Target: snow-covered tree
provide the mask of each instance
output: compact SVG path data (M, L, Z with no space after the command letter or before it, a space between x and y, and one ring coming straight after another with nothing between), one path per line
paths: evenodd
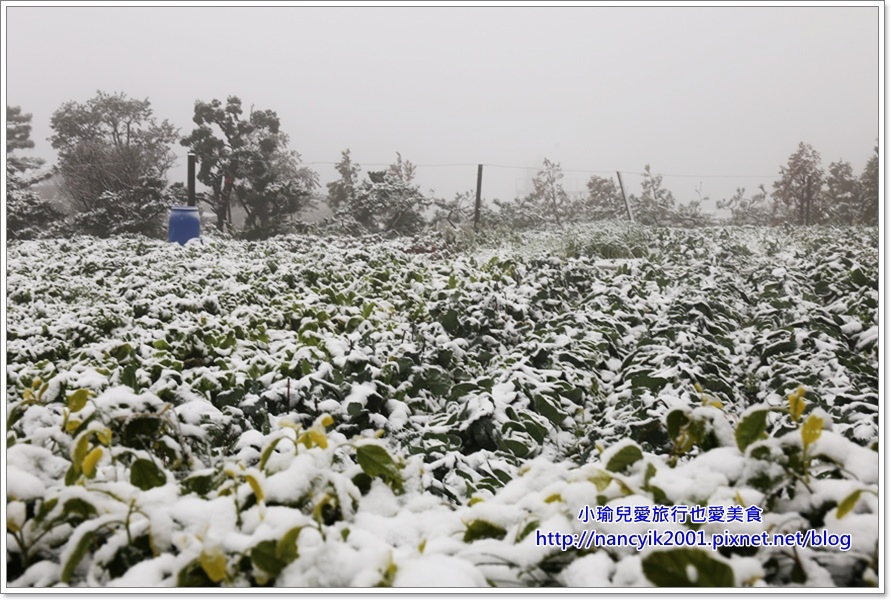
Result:
M587 181L588 194L580 200L576 212L582 218L588 220L627 219L627 210L619 189L616 183L613 179L594 175Z
M14 151L34 148L34 142L30 138L32 114L22 113L20 107L7 107L6 132L7 136L6 149L7 153L6 168L6 200L7 234L9 239L28 239L51 234L64 216L33 189L33 186L51 176L51 172L40 168L44 165L43 159L16 155Z
M174 187L167 189L164 182L156 178L148 178L125 189L103 192L97 200L94 207L88 210L79 212L72 217L71 227L75 231L106 238L112 235L138 233L149 237L164 238L166 230L166 217L171 206L178 203L174 195Z
M758 188L757 192L747 197L745 188L738 188L733 196L729 199L717 202L717 208L722 209L727 209L731 211L730 224L735 225L758 225L762 226L772 224L772 213L767 191L762 183Z
M661 175L652 173L650 165L645 165L641 183L642 190L640 196L632 194L630 200L634 217L637 222L648 225L660 225L665 226L670 224L674 221L676 201L671 191L663 187L662 182L663 178Z
M215 215L218 229L225 230L227 222L231 228L231 204L235 199L246 212L246 227L252 236L264 236L275 232L275 226L286 216L300 211L310 203L312 189L318 185L317 175L307 167L301 166L299 154L288 149L289 137L280 130L280 121L274 110L251 110L245 119L241 101L237 96L229 96L225 105L217 98L208 102L196 101L193 120L198 127L180 142L195 154L199 165L197 179L212 190L204 198Z
M89 224L89 233L104 236L121 227L119 223L103 223L102 219L123 215L130 226L125 229L129 232L156 235L162 226L164 211L157 212L153 199L158 191L166 186L166 175L176 159L169 146L177 139L177 129L166 120L160 122L155 119L149 100L128 99L123 93L109 94L99 91L96 96L84 103L66 102L52 115L51 124L55 134L49 139L59 154L59 171L62 177L61 188L81 217L73 220L73 224Z
M874 153L870 157L859 179L861 194L860 221L864 223L873 225L878 223L879 213L879 177L878 144L874 148Z
M253 238L270 236L287 231L287 218L313 206L312 190L318 186L318 175L308 167L301 165L300 155L294 151L286 150L287 137L282 135L281 146L272 152L265 152L257 145L255 159L247 164L243 178L235 185L234 194L246 215L245 226L245 234Z
M344 202L339 205L336 212L337 217L351 230L355 232L415 234L427 224L423 214L431 204L431 200L423 194L413 180L415 167L411 162L402 160L401 154L397 153L397 161L386 170L368 172L366 180L362 182L356 190L354 196L344 196Z
M359 179L361 170L360 166L352 162L349 149L345 149L342 153L340 162L338 162L335 168L340 176L340 179L327 183L328 193L327 202L332 211L336 213L340 210L342 206L346 206L355 200L357 189L360 183Z
M571 217L572 208L569 196L562 186L563 174L561 165L545 158L541 169L533 179L533 190L530 200L532 204L540 207L540 218L545 221L551 221L561 226Z
M454 198L450 200L439 198L434 198L433 203L436 208L432 222L454 228L456 228L467 222L472 222L474 217L475 199L475 192L468 190L468 191L456 193Z
M852 225L860 221L861 203L861 193L859 181L853 172L853 168L848 162L840 160L829 165L823 204L822 219L829 223L843 225Z
M774 193L774 198L788 209L793 220L798 224L809 225L818 221L820 216L823 181L824 177L819 153L811 146L802 142L798 146L797 151L790 156L786 164L780 168L780 178L773 183Z
M563 173L560 164L545 158L542 167L533 179L533 192L509 202L495 200L494 204L498 208L499 218L506 226L516 229L524 229L547 223L555 224L561 226L575 217L577 207L562 186Z

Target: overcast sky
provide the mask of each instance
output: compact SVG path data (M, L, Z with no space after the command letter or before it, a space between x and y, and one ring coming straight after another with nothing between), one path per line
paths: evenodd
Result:
M512 198L546 157L563 165L567 190L582 190L591 171L623 171L632 192L646 163L683 202L692 198L697 184L712 200L729 196L736 187L769 184L801 140L819 150L825 167L842 158L861 171L879 135L879 7L627 7L497 8L213 7L6 7L6 102L33 114L35 153L52 160L50 116L64 101L87 101L99 90L150 99L154 112L189 133L194 101L238 95L246 107L276 110L295 150L309 163L334 163L346 147L361 166L394 161L396 152L416 164L419 184L445 198L475 187L477 163L485 163L483 196ZM335 178L332 165L316 164L323 184ZM185 177L183 165L171 177ZM529 167L532 171L493 166Z

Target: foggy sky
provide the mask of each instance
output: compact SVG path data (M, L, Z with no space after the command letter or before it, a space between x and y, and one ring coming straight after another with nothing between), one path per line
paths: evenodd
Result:
M304 162L336 162L347 147L365 172L395 160L396 152L417 165L465 164L461 167L418 167L416 178L423 189L447 198L476 186L476 163L525 167L530 170L485 167L483 197L514 198L546 157L563 165L567 190L581 191L591 171L624 171L628 187L635 192L637 174L649 163L680 202L692 199L697 185L714 200L729 197L738 186L768 185L802 140L820 151L824 165L844 158L860 173L879 136L879 7L503 7L499 8L313 7L6 7L6 103L33 114L34 154L55 161L49 142L51 114L69 99L84 102L101 90L150 99L155 114L190 133L194 101L238 95L246 108L274 109ZM336 178L332 165L313 165L323 184ZM185 158L170 179L183 179Z

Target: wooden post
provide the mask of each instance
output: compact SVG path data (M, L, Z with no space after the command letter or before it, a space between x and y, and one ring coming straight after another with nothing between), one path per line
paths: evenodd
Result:
M483 164L478 164L477 182L474 215L474 232L478 232L481 208L481 187L483 171Z
M195 195L195 180L196 174L195 170L196 164L196 158L193 153L188 154L187 172L188 205L192 207L196 206Z
M631 222L634 222L634 218L632 212L630 204L626 195L624 186L623 181L621 176L621 172L617 171L617 175L619 183L620 188L625 205L628 217Z

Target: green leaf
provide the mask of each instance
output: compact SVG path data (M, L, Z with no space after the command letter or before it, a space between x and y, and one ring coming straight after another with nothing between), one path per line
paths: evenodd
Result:
M531 520L526 526L521 529L516 538L516 542L520 542L524 539L539 527L540 523L538 520Z
M49 514L55 507L58 503L58 498L54 498L40 502L40 507L37 513L34 518L36 523L41 523Z
M547 429L538 423L531 420L532 418L526 419L524 414L524 429L537 443L542 444L544 441L548 433Z
M838 506L836 513L836 518L841 519L855 507L860 497L863 490L859 489L848 495Z
M98 514L96 508L91 503L79 498L72 498L64 503L63 510L67 518L69 515L78 515L83 519L85 519Z
M458 314L453 308L449 308L439 319L439 320L446 332L452 335L456 335L459 331L460 326Z
M68 407L71 412L78 412L84 408L89 397L89 390L85 389L79 389L68 396Z
M509 453L519 458L524 458L528 456L530 452L530 448L521 442L507 438L502 438L500 441L501 446Z
M643 489L648 490L649 482L652 477L657 474L657 470L654 464L648 463L645 471L644 478Z
M614 473L621 473L636 462L642 459L643 455L641 449L635 444L629 444L622 448L611 457L606 465L606 469Z
M215 486L214 476L211 474L199 474L197 475L192 475L182 480L182 486L184 491L192 492L197 494L200 496L205 496L211 492Z
M82 535L75 545L74 549L63 566L60 579L62 583L68 584L75 569L85 556L93 540L95 533L94 531L88 531Z
M385 448L374 444L364 444L356 447L357 459L362 470L371 477L378 477L382 479L392 487L395 492L401 493L402 489L402 476L397 465Z
M551 402L540 395L536 394L533 398L533 406L536 412L545 417L555 425L559 427L568 416L558 408Z
M294 561L298 557L297 540L303 526L297 526L288 531L278 542L276 546L275 553L276 557L287 564Z
M794 336L790 336L790 339L780 341L770 345L763 349L761 353L761 358L762 364L766 364L768 358L775 355L783 353L793 352L797 347Z
M728 564L712 557L705 550L688 548L663 551L654 551L642 559L643 574L654 584L660 587L732 587L735 585L733 569ZM691 579L688 575L688 567L692 567L696 575Z
M736 429L735 436L739 450L744 452L749 445L758 440L763 438L766 429L768 409L752 411L741 420Z
M120 379L120 383L138 392L138 380L136 374L136 367L132 364L126 366L121 372Z
M110 352L111 356L119 362L121 362L133 354L133 348L127 343L123 344L115 348Z
M146 490L166 484L166 476L151 460L145 459L136 459L131 466L130 483L143 490Z
M283 436L275 439L271 441L267 447L262 452L258 466L259 470L263 471L276 446L285 437Z
M155 440L159 437L159 433L164 429L164 423L160 417L148 414L133 417L128 420L125 425L120 439L123 445L130 448L145 449L149 449Z
M657 393L662 390L670 381L661 377L653 377L646 373L638 373L629 378L632 388L638 388L642 387L647 389L654 393Z
M477 520L471 521L467 526L463 540L466 544L476 540L489 538L496 539L503 539L506 534L506 530L499 526L483 520Z
M677 438L681 431L681 429L689 423L689 418L685 411L681 409L674 409L667 414L666 418L666 422L669 438L673 440Z
M870 278L865 275L861 269L858 267L851 270L851 281L859 287L871 287L877 289L877 284L870 280Z
M64 482L66 486L70 486L76 484L79 473L79 470L75 468L74 464L71 464L67 470L65 475Z
M273 576L277 576L287 564L276 555L276 541L272 540L267 540L259 543L250 550L250 557L253 564L267 573Z
M217 408L221 409L227 406L237 406L240 401L245 397L246 393L245 389L241 387L220 392L216 397L213 403Z
M479 385L474 382L462 382L453 385L450 391L450 398L453 400L458 400L469 393L479 389Z

